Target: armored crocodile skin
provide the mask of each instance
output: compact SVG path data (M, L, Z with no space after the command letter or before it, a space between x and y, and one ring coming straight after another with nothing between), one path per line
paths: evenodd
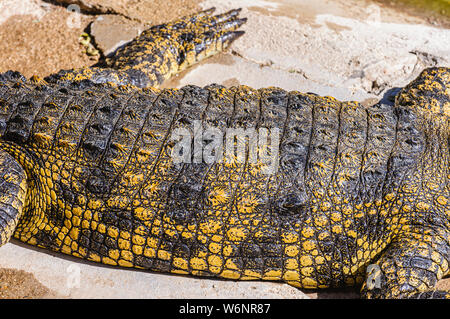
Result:
M16 72L0 74L0 149L14 158L25 172L27 193L13 236L24 242L85 259L107 264L165 272L245 280L280 280L300 288L324 288L362 285L362 296L369 298L423 298L450 297L449 292L434 290L435 283L449 272L450 248L449 159L450 68L431 68L424 71L398 94L395 104L380 102L371 106L271 87L257 90L246 86L226 88L217 84L204 87L188 86L178 89L141 88L83 78L71 81L52 78L47 82L34 77L28 81ZM248 146L243 160L229 159L211 162L198 159L198 152L184 163L174 163L174 132L183 128L196 137L195 125L224 132L228 129L266 129L268 133L279 131L276 170L267 174L260 159L252 162ZM206 148L211 141L203 137L201 144Z
M196 14L181 18L173 22L151 27L129 43L121 47L104 61L92 67L73 70L63 70L47 78L48 81L60 83L85 80L89 80L96 83L112 83L120 85L131 84L138 87L145 87L158 86L173 75L204 59L224 50L236 39L241 36L244 31L234 31L248 20L237 16L242 9L237 9L211 17L215 7Z

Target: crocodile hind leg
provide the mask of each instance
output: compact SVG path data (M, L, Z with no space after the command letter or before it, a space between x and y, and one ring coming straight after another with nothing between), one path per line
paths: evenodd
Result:
M25 200L27 189L26 178L26 174L24 170L14 158L9 154L2 150L0 150L0 246L1 246L8 242L12 235L21 216Z
M194 64L225 49L236 39L245 32L235 30L247 21L238 17L240 9L236 9L219 15L211 15L216 9L212 8L193 15L181 18L170 23L154 26L146 30L132 41L116 50L111 56L107 57L105 63L91 67L74 70L61 71L45 79L48 81L67 82L73 81L90 80L97 83L111 82L118 84L131 84L138 87L156 87L162 84L164 80Z
M361 291L363 297L370 298L418 298L422 299L435 298L450 298L450 292L435 289L436 282L447 274L449 270L450 247L444 237L424 231L420 233L409 236L413 238L403 238L392 243L375 264L371 265L367 268L367 277Z
M133 41L118 50L110 57L106 61L109 67L127 72L134 82L139 82L148 86L156 86L161 84L164 80L194 64L225 49L234 40L241 35L244 31L234 31L246 21L237 17L241 9L233 10L223 14L212 16L213 8L194 15L182 18L173 22L153 27L145 31Z

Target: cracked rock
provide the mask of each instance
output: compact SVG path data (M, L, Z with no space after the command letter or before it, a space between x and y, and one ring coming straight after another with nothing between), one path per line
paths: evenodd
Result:
M92 14L117 14L142 23L150 24L159 24L167 22L185 15L193 13L199 10L198 6L194 3L187 2L183 0L177 0L167 1L163 3L158 0L53 0L52 2L57 3L65 7L71 5L77 5L82 12Z
M144 25L135 21L132 21L124 17L116 15L99 15L92 23L90 27L90 34L94 39L97 49L101 50L104 55L107 56L114 52L118 48L129 42L140 34L145 29Z

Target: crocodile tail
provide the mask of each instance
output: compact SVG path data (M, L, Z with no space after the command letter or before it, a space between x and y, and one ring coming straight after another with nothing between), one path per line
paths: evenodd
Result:
M0 231L0 246L1 246L8 242L14 232L17 225L22 214L22 209L24 205L27 192L26 175L25 171L21 166L10 154L3 150L0 150Z
M202 60L224 50L236 39L245 32L236 30L248 19L237 17L242 9L235 9L219 15L211 16L215 8L211 8L193 15L184 17L169 23L151 27L145 31L131 42L115 51L111 56L106 59L106 64L111 68L126 73L130 76L131 82L136 83L141 87L158 86L173 75Z

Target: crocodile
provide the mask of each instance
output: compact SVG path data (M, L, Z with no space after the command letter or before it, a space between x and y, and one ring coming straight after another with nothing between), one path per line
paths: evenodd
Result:
M117 266L160 272L236 280L258 280L281 281L299 288L360 287L363 298L450 298L450 292L436 289L436 282L449 273L450 249L449 156L450 132L450 69L445 67L426 68L412 82L399 90L392 101L384 99L370 106L353 101L341 102L332 97L271 87L256 89L243 85L228 88L217 84L201 87L190 85L177 89L159 88L164 80L194 64L225 49L244 32L237 29L247 20L239 17L240 8L213 16L214 8L161 25L152 27L96 65L79 69L61 71L45 78L34 76L27 79L17 72L9 71L0 75L0 245L14 238L23 242L91 261ZM277 164L268 168L264 155L270 154ZM240 133L231 137L220 135L231 128ZM253 151L254 133L261 142ZM173 132L185 132L187 143L181 143L184 137ZM222 157L224 143L231 152ZM205 156L208 149L214 160Z

